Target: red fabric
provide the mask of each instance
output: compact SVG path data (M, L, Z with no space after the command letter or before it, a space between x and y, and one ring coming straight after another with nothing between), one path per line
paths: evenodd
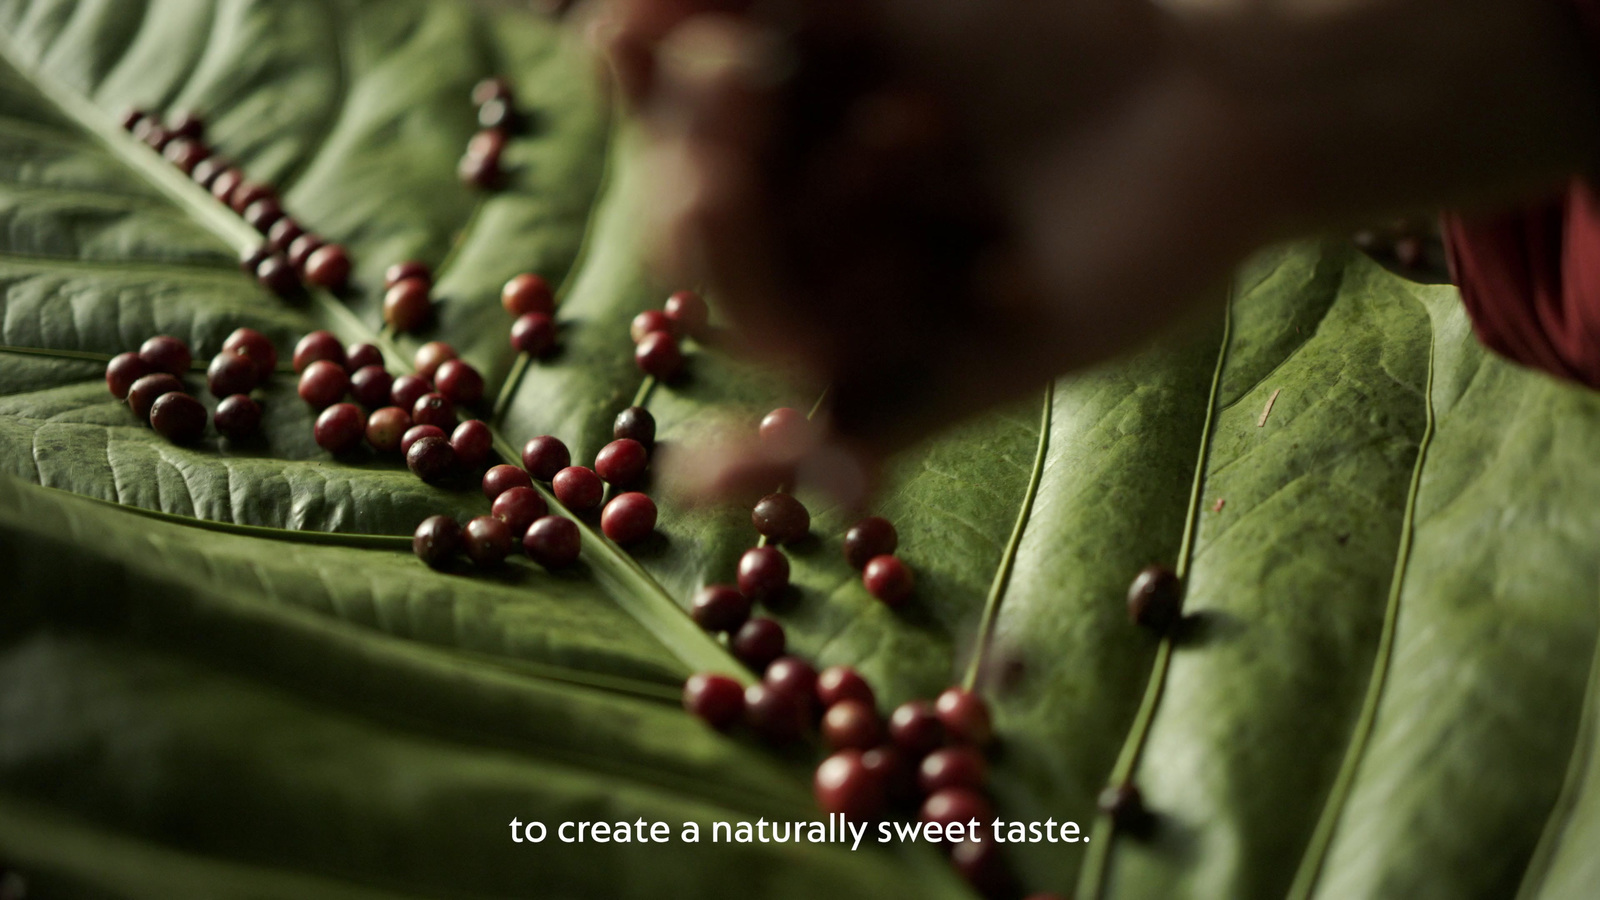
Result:
M1600 389L1600 195L1587 180L1574 179L1563 197L1511 213L1482 218L1448 214L1443 217L1443 232L1451 270L1481 342L1511 359ZM1572 0L1582 22L1600 59L1600 0Z

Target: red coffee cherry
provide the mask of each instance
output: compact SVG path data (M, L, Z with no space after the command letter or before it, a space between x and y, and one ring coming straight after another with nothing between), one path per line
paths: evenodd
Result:
M789 582L790 568L787 558L773 546L751 548L742 555L738 567L737 582L741 592L755 601L765 601L776 597L786 589Z
M258 383L266 381L275 371L278 363L278 353L272 341L259 331L245 327L241 327L230 334L224 343L222 349L242 356L252 361L256 367L258 378Z
M752 510L751 521L758 532L776 542L791 543L801 540L809 534L810 517L806 507L788 493L774 493L762 498Z
M435 374L436 390L451 399L454 403L465 406L474 406L483 398L484 382L480 373L468 363L458 359L449 359L440 364Z
M935 749L944 742L944 728L932 706L924 701L909 701L894 710L889 719L889 731L894 743L911 756L919 758Z
M166 393L155 399L150 411L149 421L155 431L173 443L182 444L194 443L203 436L208 416L204 406L192 396L182 392L174 391Z
M399 449L402 456L408 455L412 445L422 438L429 437L436 437L444 440L448 446L448 438L445 432L436 426L426 425L413 425L404 432L400 442ZM406 417L409 421L409 413Z
M613 437L617 440L630 439L636 441L648 450L655 444L656 425L653 415L642 407L634 406L621 411L613 422Z
M499 152L490 152L483 155L469 153L463 156L458 165L458 175L463 183L481 190L493 190L502 184L503 178L499 163ZM479 132L485 134L498 135L497 131Z
M412 442L405 454L408 468L425 482L434 482L448 475L455 463L454 453L449 443L444 437L430 435L421 437Z
M625 487L640 480L648 464L648 451L637 440L621 439L609 443L597 454L594 470L601 479L614 486Z
M346 347L346 369L353 373L370 366L384 367L385 361L380 349L371 343L352 343Z
M848 700L857 701L875 710L876 702L873 690L863 677L852 668L847 666L835 666L824 669L818 676L817 685L817 694L819 702L828 708Z
M446 361L457 358L457 353L451 345L438 341L423 344L415 354L414 361L415 373L421 377L432 380L440 366Z
M575 522L560 516L548 515L534 521L523 538L523 549L532 560L549 569L559 569L572 564L579 557L581 540L580 533Z
M894 553L898 546L898 536L895 528L889 521L881 517L869 517L858 522L847 531L843 543L844 554L847 561L854 568L863 569L873 558Z
M759 683L745 689L745 723L760 737L767 742L779 745L793 742L804 734L810 719L809 709L800 695L779 689L765 683Z
M168 143L163 151L163 156L185 174L192 174L196 166L209 155L209 150L200 142L186 138L179 138Z
M382 453L393 453L400 449L402 440L408 430L412 427L409 415L404 409L393 406L386 406L376 410L368 416L366 427L366 439L375 451Z
M474 85L471 94L471 100L476 107L496 99L511 100L513 95L511 86L507 80L501 77L490 77L481 80Z
M1182 617L1183 586L1177 575L1163 566L1151 565L1142 570L1131 585L1128 596L1128 610L1132 621L1159 634L1167 634Z
M786 644L786 636L782 626L770 618L758 617L748 620L733 636L730 646L735 656L756 672L764 671L769 664L783 655Z
M413 550L416 556L432 568L444 568L461 549L462 536L460 527L454 519L443 515L435 515L424 520L415 530L413 538Z
M200 140L204 134L204 121L198 114L191 110L187 110L182 112L169 123L169 130L177 137L187 138L193 140Z
M487 171L490 175L498 176L498 164L508 139L506 130L498 128L479 129L470 140L462 161L464 169L470 169L469 173ZM469 161L477 164L478 169L471 169L466 165ZM493 186L493 183L482 186Z
M141 123L149 118L149 113L142 109L135 107L131 107L124 110L119 119L120 123L124 130L131 131Z
M534 521L547 515L548 509L546 501L534 488L518 486L508 489L494 499L491 510L492 515L504 521L509 528L513 539L520 541Z
M909 807L920 802L921 796L917 789L914 767L902 750L892 744L883 744L862 753L863 766L882 780L888 802L898 807Z
M119 354L108 362L105 378L109 391L118 400L125 400L133 383L153 371L149 364L136 353L131 351Z
M414 277L404 279L387 288L383 302L383 320L398 332L407 333L418 330L427 324L432 315L432 301L429 281Z
M630 335L634 343L638 344L651 334L657 332L662 332L673 335L673 324L662 311L654 310L647 310L636 315L630 325Z
M278 199L268 197L258 200L250 204L243 213L243 217L248 224L257 231L264 235L268 234L272 226L283 217L284 213Z
M976 839L966 838L954 844L950 849L951 861L963 878L981 897L1017 897L1019 892L1015 879L1008 867L998 845L987 835L987 822ZM1026 900L1052 900L1052 895L1031 895Z
M133 132L134 136L156 151L161 151L172 139L171 133L164 127L152 119L146 119L136 125Z
M884 812L886 803L885 786L882 777L865 764L862 753L855 749L843 749L826 758L816 770L813 783L814 797L821 810L829 814L843 814L848 821L865 822L879 818Z
M413 423L433 425L442 429L453 429L456 423L456 417L454 403L442 394L436 392L424 395L416 401L411 410Z
M314 429L314 438L319 446L336 455L348 453L358 447L365 435L366 419L360 408L352 403L337 403L324 410L317 418Z
M482 480L482 488L486 498L492 501L506 491L514 487L532 487L532 481L527 472L515 466L502 464L491 467L485 473Z
M262 415L261 405L245 394L236 394L225 398L218 404L214 419L218 432L230 440L242 440L258 433Z
M514 109L509 102L503 99L495 99L482 104L478 110L478 122L481 127L487 129L501 129L510 130L514 129L517 123L517 117Z
M175 376L165 372L156 372L136 379L131 385L127 394L127 401L134 414L142 421L148 421L152 407L159 397L172 392L184 392L184 387L181 381Z
M675 333L686 336L698 337L703 334L709 319L709 311L703 299L693 291L681 290L670 295L664 306L664 314L675 326Z
M351 264L346 249L337 244L328 244L319 248L308 257L305 266L305 280L313 285L337 292L346 288L351 271Z
M970 746L941 748L933 751L923 759L918 772L919 787L926 794L933 794L949 788L962 788L978 792L983 788L987 775L987 767L983 756Z
M604 486L598 475L586 467L569 466L558 471L550 483L558 501L568 509L576 513L582 513L598 508L603 498Z
M1106 786L1099 795L1097 805L1101 813L1109 817L1115 830L1138 835L1147 832L1152 820L1143 801L1141 792L1131 783L1125 782L1118 785Z
M293 366L296 373L301 373L315 361L324 360L332 362L341 368L345 368L347 359L344 349L337 338L331 332L319 330L308 333L297 343L293 357Z
M711 632L734 632L747 621L751 610L752 602L733 586L716 584L703 587L692 602L691 617L704 629Z
M618 495L605 505L601 515L601 528L606 537L619 544L626 545L638 542L653 533L657 518L657 510L654 501L646 495L638 492L626 492Z
M947 826L953 823L967 823L973 820L985 825L993 816L992 807L982 795L972 790L961 788L947 788L930 795L922 805L919 815L921 821Z
M492 516L479 516L469 521L464 530L464 548L469 558L480 568L488 568L501 564L509 554L512 544L512 533L506 522Z
M493 436L487 425L481 421L473 419L465 421L457 425L451 436L452 447L460 464L469 469L477 467L487 460L492 451Z
M510 335L510 342L513 349L536 358L541 358L547 355L556 344L557 330L554 320L548 315L543 313L528 313L518 318L513 324Z
M733 678L709 673L697 673L686 680L683 692L683 705L686 711L719 730L725 730L742 720L744 713L744 689Z
M230 194L227 201L232 210L241 215L245 214L248 208L257 202L268 199L276 199L276 192L269 186L257 182L245 181L239 184Z
M522 459L525 469L536 479L542 481L551 481L557 473L571 465L570 453L564 443L554 436L544 435L529 440L523 450Z
M256 387L259 381L259 372L254 362L240 355L224 350L213 358L207 369L207 387L214 396L221 398L237 394L247 394Z
M536 313L551 316L554 311L554 300L552 291L546 280L537 274L525 273L514 277L505 284L501 293L502 306L514 318Z
M897 557L890 555L881 555L870 560L863 571L863 583L870 594L892 608L901 607L914 588L914 579L910 569Z
M394 379L391 389L390 402L394 405L408 411L413 408L419 399L432 391L432 385L428 380L413 374L405 374Z
M960 687L951 687L942 692L935 702L935 710L947 733L953 741L981 746L986 745L992 737L992 724L987 704L978 696Z
M668 380L678 372L683 360L681 350L675 338L669 333L658 331L645 335L636 348L635 360L639 369L647 375L663 380Z
M312 233L305 233L291 242L284 257L297 275L305 266L314 252L326 244L324 238Z
M814 427L804 414L792 408L782 407L771 411L763 417L758 430L759 440L767 448L783 458L796 457L811 445L814 440Z
M305 234L304 228L294 219L288 216L284 216L274 223L268 231L265 246L273 252L286 254L295 240Z
M254 277L260 265L277 252L265 243L240 253L239 264L241 271Z
M349 391L358 403L370 409L388 405L392 394L393 378L382 365L367 365L356 369L350 377Z
M815 699L817 674L814 668L802 659L796 656L789 655L778 658L768 665L763 677L764 683L776 689L794 693L800 696L800 701L807 711L808 719L814 718L814 712L817 707Z
M301 289L299 277L292 265L282 254L272 253L259 263L255 270L257 281L262 287L278 297L288 298L296 295Z
M872 749L884 740L883 729L875 709L859 700L847 700L828 706L822 722L822 733L829 746L835 749L853 749L864 751Z
M244 179L244 171L234 166L227 168L216 176L208 187L213 197L220 202L226 204L232 193Z
M386 269L384 277L384 286L386 290L404 280L414 278L422 281L431 286L432 282L432 274L430 269L425 263L415 260L409 260L399 263L393 264Z
M332 360L320 359L307 366L301 376L298 388L299 396L309 405L319 410L339 401L344 397L349 387L349 377L343 368Z
M190 367L192 360L191 352L186 344L175 337L160 335L146 340L140 348L139 355L153 372L163 372L182 377Z

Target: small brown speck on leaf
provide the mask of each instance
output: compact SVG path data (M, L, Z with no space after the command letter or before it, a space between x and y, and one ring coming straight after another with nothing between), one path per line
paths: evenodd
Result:
M1224 498L1218 498L1213 505L1212 510L1215 513L1220 513L1223 509L1226 502Z

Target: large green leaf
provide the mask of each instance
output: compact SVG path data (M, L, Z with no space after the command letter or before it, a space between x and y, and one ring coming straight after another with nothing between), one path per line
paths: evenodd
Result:
M586 523L583 562L558 575L517 560L497 574L429 571L408 553L408 534L424 515L483 513L475 488L425 486L389 460L333 460L310 440L310 417L285 373L268 386L263 439L173 447L105 393L103 362L157 332L183 336L204 360L241 324L289 345L312 327L379 343L399 369L416 343L378 330L381 269L410 256L437 266L440 317L419 340L448 339L488 375L499 453L550 432L591 461L618 410L640 399L657 417L663 444L690 446L718 427L752 427L768 408L817 402L711 344L691 347L685 377L657 385L633 368L626 323L667 293L641 267L641 178L582 45L559 24L485 5L417 0L0 0L0 792L0 856L42 897L963 896L965 889L934 848L512 843L509 821L810 819L809 747L781 754L705 729L677 708L680 679L708 667L752 678L682 612L700 584L725 580L756 535L743 508L685 508L664 495L658 535L625 553ZM1273 249L1243 267L1227 305L1135 357L1060 382L901 455L876 509L896 522L919 586L908 611L873 602L839 552L847 514L812 500L814 537L789 548L796 590L773 610L802 656L864 671L886 706L965 682L990 700L998 727L991 792L1004 819L1080 821L1088 843L1013 845L1007 854L1027 888L1087 897L1588 897L1594 871L1600 481L1585 452L1600 440L1600 399L1484 354L1450 288L1414 285L1331 242ZM352 249L357 281L349 296L279 302L233 267L252 231L114 124L128 104L203 111L218 149L279 187L297 217ZM481 195L458 184L454 161L474 128L468 89L490 72L511 77L531 127L511 144L508 189ZM537 364L513 357L497 287L525 269L561 282L562 351ZM1129 624L1122 597L1134 572L1157 561L1186 575L1188 619L1165 641ZM1150 834L1119 834L1094 808L1102 786L1134 781L1156 816Z

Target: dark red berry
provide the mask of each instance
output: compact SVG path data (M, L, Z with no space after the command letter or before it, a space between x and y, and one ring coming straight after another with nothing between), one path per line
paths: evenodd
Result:
M393 379L382 365L368 365L355 369L350 378L350 392L357 402L370 409L377 408L388 404L392 393Z
M752 606L751 601L731 585L707 585L698 592L692 603L691 616L703 629L712 632L734 632L747 621Z
M577 524L563 517L550 515L538 519L532 523L523 539L524 550L531 559L548 569L558 569L572 564L579 556L581 539Z
M302 373L314 362L324 360L332 362L341 368L346 368L347 359L344 349L337 338L330 332L323 330L309 332L297 343L293 356L293 368L298 373Z
M865 751L877 746L883 739L883 729L875 709L859 700L847 700L828 706L822 722L822 733L829 746L835 749L854 749Z
M240 440L254 435L259 429L262 413L260 404L246 394L235 394L220 401L217 407L214 419L218 432L231 440Z
M654 445L656 433L656 424L652 414L642 407L632 406L620 412L614 421L613 435L616 440L628 439L636 441L648 450Z
M190 173L192 180L200 186L209 191L221 175L233 166L232 162L226 158L216 155L211 155L197 162Z
M263 200L271 199L276 200L275 191L268 186L257 182L243 181L229 194L227 201L230 207L237 213L244 215L250 206Z
M134 131L135 136L153 149L159 152L163 150L173 137L168 129L147 119L137 125Z
M772 662L765 671L763 679L765 683L776 689L796 693L801 697L802 703L808 712L817 708L815 697L817 674L814 668L802 659L795 656L784 656Z
M335 292L343 290L347 285L351 270L351 263L346 249L339 244L328 244L319 248L308 257L304 269L305 279L308 283Z
M336 455L350 452L360 445L365 435L366 419L360 407L352 403L336 403L320 413L314 425L314 438L319 446Z
M304 268L311 255L318 249L325 245L325 240L319 236L311 233L305 233L291 241L285 256L296 275Z
M163 372L177 376L182 376L189 370L192 360L191 352L184 342L174 337L162 335L147 339L140 348L139 355L153 372Z
M873 690L864 678L852 668L847 666L832 666L819 672L817 683L817 694L819 702L826 708L848 700L858 701L871 708L876 709L876 701Z
M730 646L735 656L755 671L763 671L773 661L783 655L786 645L786 637L782 626L771 618L757 617L748 620L733 636Z
M422 521L414 532L413 541L413 550L416 556L432 568L441 568L448 564L461 548L462 537L460 525L452 518L442 515L434 515Z
M298 387L299 397L315 409L321 409L342 400L349 387L349 376L339 364L327 359L322 359L311 363L302 373Z
M490 129L513 129L516 122L516 113L511 104L505 99L493 99L481 105L478 110L478 123L481 128Z
M346 368L353 373L368 366L384 366L385 362L381 350L376 346L370 343L351 343L346 349Z
M760 682L745 689L745 719L748 726L761 738L773 744L783 744L791 742L803 735L810 722L810 710L802 696Z
M514 487L531 487L532 481L527 472L515 466L502 464L491 467L485 473L482 479L482 488L486 498L492 501L506 491Z
M703 299L693 291L681 290L670 295L662 309L666 317L673 322L677 334L694 337L702 335L709 319L709 311Z
M931 752L923 759L918 772L918 785L925 794L932 794L948 788L963 788L975 791L982 789L987 777L987 768L983 756L970 746L939 748Z
M509 554L512 547L513 535L506 522L493 516L479 516L469 521L464 530L464 548L469 558L480 567L491 567L502 563Z
M392 385L390 403L408 411L413 408L417 401L432 390L432 385L428 380L413 374L406 374L395 378Z
M963 788L947 788L931 794L921 807L919 818L926 823L936 823L945 826L955 823L967 824L976 820L980 827L991 819L993 811L988 801L978 792Z
M255 278L259 268L274 252L273 248L263 243L241 253L239 260L239 266L241 271Z
M932 705L924 701L914 700L903 704L894 710L889 719L889 733L895 744L912 756L919 758L942 744L944 739L943 727Z
M683 691L683 705L685 710L718 730L725 730L742 720L744 713L744 690L734 678L708 673L697 673L686 680Z
M519 487L509 488L494 499L491 510L491 514L503 520L509 526L513 539L520 541L534 521L548 514L548 506L542 495L532 487Z
M244 174L242 170L235 166L224 169L212 180L209 189L215 199L222 203L226 204L233 191L241 184L244 178Z
M657 509L653 500L643 493L627 492L618 495L605 505L601 515L601 528L606 537L621 545L628 545L641 540L653 533L657 518Z
M277 199L269 197L253 201L245 210L243 216L247 223L264 235L268 234L271 228L284 214L281 206Z
M255 273L258 283L268 291L279 297L289 297L296 294L301 287L298 275L291 263L280 254L272 253L257 266Z
M435 374L436 390L451 399L454 403L465 406L474 406L483 398L484 382L480 373L468 363L459 359L451 359L443 362L438 368Z
M404 456L408 454L411 446L419 440L426 437L435 437L445 440L448 445L448 439L446 433L436 426L428 425L412 425L406 429L402 435L399 446L400 453ZM409 421L409 413L406 420Z
M638 367L645 374L664 380L670 379L677 373L682 363L682 354L676 339L668 333L657 331L645 336L635 349L635 360Z
M881 517L869 517L853 525L846 534L843 543L845 558L850 565L862 570L873 558L893 553L898 548L898 536L895 528L889 521Z
M137 378L131 385L127 394L127 400L134 414L142 421L148 421L152 406L159 397L172 392L184 392L184 387L181 381L175 376L165 372L157 372Z
M841 814L849 821L866 822L880 817L884 813L886 797L883 778L865 764L861 751L854 749L843 749L831 755L818 766L814 776L813 787L815 800L823 812L830 814Z
M1099 811L1109 817L1115 829L1137 835L1145 833L1151 824L1151 818L1142 798L1141 792L1131 783L1125 782L1117 785L1107 786L1099 795L1097 804Z
M740 590L747 596L757 601L765 601L776 597L786 589L789 583L790 567L787 558L773 546L751 548L742 555L738 566L737 581Z
M788 493L774 493L762 498L752 510L751 521L758 532L772 540L783 543L791 543L801 540L809 534L810 517L806 507Z
M149 114L145 110L135 107L131 107L124 110L119 120L124 130L130 131L143 121L148 118Z
M275 372L278 361L278 353L272 341L259 331L245 327L241 327L230 334L224 343L222 349L245 357L253 363L257 371L258 383L263 382Z
M798 457L814 440L813 424L801 413L793 408L783 407L771 411L763 417L758 429L759 441L776 455L783 458Z
M412 427L409 415L403 408L392 406L387 406L374 410L368 417L366 427L366 439L375 451L382 453L391 453L400 449L402 440L408 430Z
M191 395L178 391L163 394L155 400L151 408L149 420L155 431L173 443L186 444L198 441L204 434L208 416L204 406Z
M935 703L935 710L947 733L953 741L980 746L986 745L992 737L992 724L987 704L978 696L960 687L950 687L940 694Z
M432 282L432 274L430 269L425 263L415 260L410 260L394 264L385 269L384 286L387 289L404 280L413 278L419 279L429 286Z
M863 583L870 594L892 608L901 607L914 588L914 578L910 569L897 557L890 555L881 555L870 560L863 571Z
M552 489L560 503L573 512L582 513L598 508L603 498L604 486L598 475L586 467L569 466L557 472L551 481Z
M458 165L458 175L465 184L483 190L491 190L502 184L502 174L500 169L498 152L479 156L470 152L463 156ZM496 130L479 134L500 134Z
M636 315L630 326L630 335L636 344L641 342L649 335L656 332L664 332L670 335L673 333L673 324L664 313L658 310L647 310Z
M1159 634L1166 634L1181 618L1183 598L1182 583L1175 573L1163 566L1151 565L1140 572L1130 587L1128 597L1128 611L1132 621Z
M916 785L916 773L906 754L893 744L884 744L862 753L863 765L883 781L888 801L898 807L908 807L919 802L921 798Z
M508 139L507 132L503 129L480 129L469 141L463 163L468 159L474 160L482 166L493 169L497 167Z
M533 438L526 443L522 453L522 461L525 468L535 479L542 481L551 481L557 473L571 465L570 454L565 444L554 436L544 435Z
M594 470L599 477L608 483L618 487L625 487L640 481L648 464L648 452L642 444L632 439L620 439L609 443L597 454Z
M448 441L444 437L428 435L419 437L411 443L405 454L408 468L422 480L428 482L434 482L446 476L454 466L455 460L453 451Z
M1008 867L998 845L987 834L986 823L981 823L977 837L967 837L955 843L950 850L951 861L964 880L981 896L990 898L1013 897L1019 895L1015 880ZM1032 895L1026 900L1051 900L1050 895Z
M133 383L153 371L151 367L138 353L129 351L119 354L108 362L105 377L108 388L113 396L120 400L126 399Z
M186 138L178 138L168 143L163 150L164 157L185 174L192 174L197 165L209 155L209 151L201 142Z
M457 354L453 347L445 342L433 341L423 345L415 352L413 363L416 374L424 378L433 380L437 371L444 362L457 358Z
M207 380L208 388L215 397L221 398L237 394L247 394L259 384L259 372L253 361L241 355L224 350L213 358L207 370Z
M432 304L430 282L414 277L401 280L386 290L383 302L383 315L385 322L401 334L418 330L428 322L432 315Z
M284 216L274 223L268 231L266 246L275 252L286 253L295 240L305 234L304 228L295 220L288 216Z
M492 100L499 99L512 99L512 89L506 79L499 77L491 77L478 81L472 90L471 98L474 105L479 106Z
M175 136L195 140L201 139L204 134L204 121L194 111L184 111L169 123L168 128Z
M459 462L468 469L476 468L488 459L492 451L493 436L487 425L479 420L466 420L458 425L452 433L451 442Z
M412 419L415 424L423 424L434 425L443 429L453 429L456 423L454 403L442 394L435 392L424 395L416 401L411 410Z
M518 317L535 313L551 316L554 311L554 300L552 291L545 279L536 274L524 273L514 277L505 284L501 293L502 305L511 316Z
M528 313L518 318L513 324L510 334L510 342L513 349L536 358L543 358L555 345L557 332L554 320L546 313Z

